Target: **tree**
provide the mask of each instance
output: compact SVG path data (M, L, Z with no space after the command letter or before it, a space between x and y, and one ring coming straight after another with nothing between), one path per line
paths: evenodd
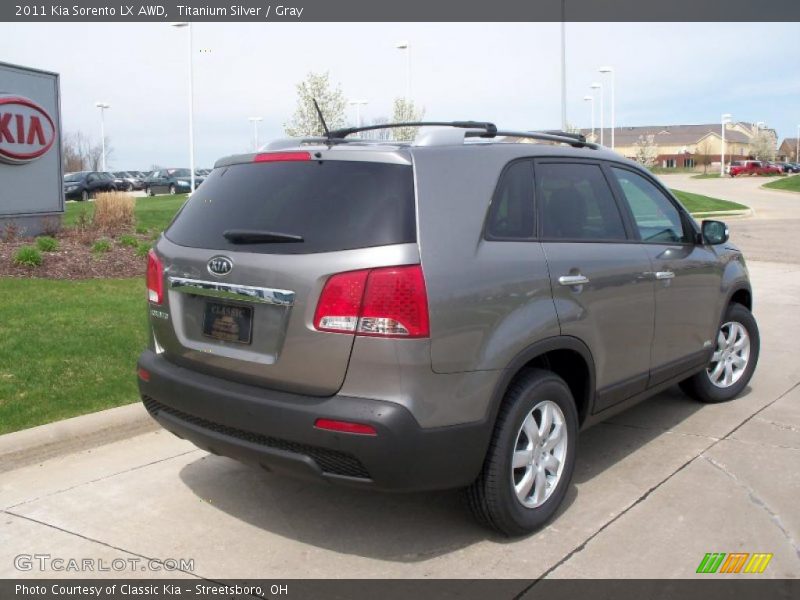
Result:
M635 145L636 151L635 160L644 166L649 168L655 165L658 154L658 147L655 141L655 137L652 133L647 135L640 135Z
M712 151L713 149L710 139L706 137L697 145L695 155L697 162L703 166L703 173L707 174L708 167L711 162Z
M750 139L750 153L755 159L764 160L772 160L775 158L776 154L775 138L766 131L761 131Z
M66 172L71 172L89 170L100 170L102 163L102 156L103 148L100 142L92 142L91 138L81 131L64 133L62 143L62 151L64 168ZM114 151L107 136L105 140L106 162L108 162Z
M297 85L297 107L290 123L284 123L285 133L291 137L324 136L324 129L314 106L315 98L330 130L343 127L346 121L345 113L346 107L346 100L339 86L332 88L329 79L329 74L309 72L305 80Z
M392 119L393 123L416 122L423 119L425 111L423 107L416 107L413 101L403 98L397 98L394 102L393 115ZM393 139L399 141L412 141L416 135L418 127L402 127L391 130Z
M378 129L363 132L359 135L364 139L383 141L388 141L392 139L392 129ZM381 116L373 119L368 125L384 125L390 122L389 118L385 116Z

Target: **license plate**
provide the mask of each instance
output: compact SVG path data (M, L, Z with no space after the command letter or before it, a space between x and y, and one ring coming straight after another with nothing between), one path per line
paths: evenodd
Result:
M252 307L234 305L211 302L207 302L205 308L203 324L203 335L223 341L244 344L250 344L252 335Z

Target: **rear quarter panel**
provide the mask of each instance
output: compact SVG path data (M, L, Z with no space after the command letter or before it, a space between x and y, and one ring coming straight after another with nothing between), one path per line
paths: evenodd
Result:
M536 340L560 334L552 298L548 270L541 244L534 241L487 241L483 239L484 220L501 171L509 161L526 156L526 149L523 144L484 146L414 148L414 158L418 205L418 237L428 293L431 324L431 360L433 371L440 373L505 369L515 356Z

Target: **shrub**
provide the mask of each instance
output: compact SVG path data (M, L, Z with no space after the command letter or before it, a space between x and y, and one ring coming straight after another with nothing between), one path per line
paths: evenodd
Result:
M98 194L95 200L94 205L93 223L95 227L101 230L110 232L133 228L135 222L135 201L134 197L126 193L111 192Z
M104 238L96 241L92 246L91 251L96 254L105 253L111 251L112 247L110 240Z
M151 244L143 242L138 245L135 252L137 256L142 257L146 257L151 249Z
M22 233L22 231L18 225L13 221L8 221L3 229L3 233L2 238L4 242L12 242L16 240Z
M15 264L33 267L41 265L42 261L42 256L39 250L34 246L21 246L14 255L14 260Z
M122 235L118 240L119 245L129 247L137 247L139 243L136 237L132 235Z
M48 236L41 236L36 239L36 245L38 249L43 252L55 252L59 246L59 242L55 238Z
M148 228L139 226L135 230L136 234L142 235L146 235L150 232Z

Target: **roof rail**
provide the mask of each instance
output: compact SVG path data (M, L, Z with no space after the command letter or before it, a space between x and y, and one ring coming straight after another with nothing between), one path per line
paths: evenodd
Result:
M485 137L494 137L497 131L497 127L493 123L472 121L426 122L412 122L390 123L366 126L344 128L330 131L328 139L335 140L344 138L355 133L366 131L397 128L412 127L449 127L467 129L474 129L481 130L480 136Z
M557 131L497 131L495 136L512 137L516 137L567 144L577 148L584 147L592 149L598 149L602 147L598 144L586 141L585 136L580 134ZM465 137L477 137L468 132Z

